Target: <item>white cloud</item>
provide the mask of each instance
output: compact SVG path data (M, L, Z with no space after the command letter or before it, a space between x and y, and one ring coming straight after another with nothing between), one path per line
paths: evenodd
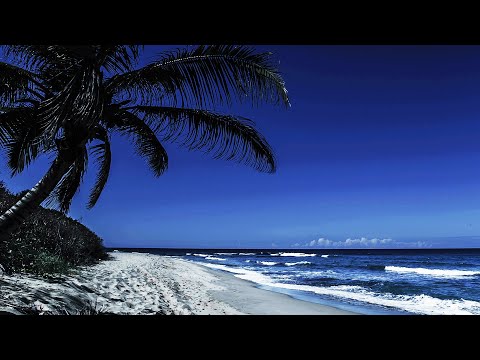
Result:
M391 238L386 238L382 239L376 238L369 239L365 237L360 237L362 238L357 238L353 239L349 238L344 241L344 246L347 247L381 247L386 245L390 245L394 242Z
M329 248L420 248L431 247L431 245L425 242L420 241L414 242L399 242L390 238L372 238L370 239L366 237L352 238L336 241L322 237L316 240L312 240L304 244L297 243L292 246L297 247L306 247Z

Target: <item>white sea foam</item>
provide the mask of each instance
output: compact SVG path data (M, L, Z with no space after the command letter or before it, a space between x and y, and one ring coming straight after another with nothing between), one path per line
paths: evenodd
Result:
M400 309L414 313L436 315L467 315L480 314L480 302L465 300L451 300L441 299L422 294L413 296L401 295L395 295L387 293L380 294L369 291L364 288L356 286L344 286L318 287L306 285L287 284L277 283L272 286L287 289L311 292L322 295L326 295L349 299L368 303L378 305Z
M286 262L285 265L288 266L304 265L308 265L312 263L308 261L300 261L298 262Z
M257 261L257 263L262 265L269 266L273 266L279 264L278 262L261 261Z
M254 253L240 253L238 255L244 256L248 256L257 255Z
M221 258L210 256L205 257L206 260L213 260L220 261L224 261L227 259L223 258Z
M198 257L202 257L205 258L211 256L207 254L198 254L194 253L193 255Z
M418 268L414 268L391 266L386 266L384 270L400 273L413 273L421 275L437 277L458 278L467 276L471 276L480 275L480 271L459 270L437 269Z
M275 253L270 255L273 256L277 256L294 257L312 257L317 255L315 254L298 253L288 252L279 252L281 253Z
M399 309L414 313L436 315L465 315L480 314L480 302L468 300L441 299L422 294L413 296L405 295L396 295L388 293L378 294L359 286L349 286L345 285L326 287L321 287L305 285L280 283L265 275L254 271L230 267L223 265L200 263L204 266L233 273L236 277L263 285L273 287L291 290L301 291L330 296L367 303Z
M260 284L267 284L272 282L273 280L269 277L260 273L254 271L243 269L235 268L223 265L218 264L202 263L198 264L211 268L222 270L229 272L234 273L236 277L253 282Z
M191 256L193 254L189 253L186 253L186 256Z
M235 255L238 253L215 253L215 255L228 256Z
M328 253L327 255L321 255L322 258L328 258L329 257Z

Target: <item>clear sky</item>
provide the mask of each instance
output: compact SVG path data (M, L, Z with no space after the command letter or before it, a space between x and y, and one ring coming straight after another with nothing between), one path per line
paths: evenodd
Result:
M132 146L121 138L113 138L113 163L109 181L96 207L90 211L85 208L94 171L90 171L80 192L74 200L70 216L82 221L104 239L107 247L262 247L480 247L480 108L480 46L267 46L255 47L273 52L285 79L292 105L289 110L268 105L253 109L249 104L232 108L230 113L252 118L275 150L278 161L278 172L272 175L260 173L241 165L211 158L206 154L190 152L173 144L165 143L170 159L169 171L159 179L152 176L143 160L134 155ZM48 159L42 159L19 176L10 179L3 167L1 175L13 192L34 186L48 167ZM147 59L172 46L147 46L144 54Z

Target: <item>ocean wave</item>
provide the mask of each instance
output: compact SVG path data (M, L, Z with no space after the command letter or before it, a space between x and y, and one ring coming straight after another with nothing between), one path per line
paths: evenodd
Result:
M321 255L322 258L327 258L330 256L327 254L325 255Z
M198 254L194 253L193 256L201 257L205 258L212 255L207 254Z
M311 265L312 263L308 261L301 261L297 262L286 262L285 265L288 266L306 265Z
M273 279L263 274L254 271L215 264L201 263L204 266L233 273L236 277L266 286L298 291L302 291L356 301L398 309L413 313L435 315L469 315L480 314L480 302L470 300L458 299L441 299L426 295L396 295L388 293L379 294L368 290L360 286L342 285L324 287L307 285L291 284L277 282Z
M400 273L413 273L421 275L431 276L436 277L459 278L467 276L471 276L480 275L480 271L457 270L441 269L416 268L401 267L392 266L385 266L385 270Z
M326 295L378 305L403 310L413 313L435 315L471 315L480 314L480 302L462 299L458 300L452 299L441 299L422 294L410 296L406 295L395 295L387 293L381 294L375 293L358 286L353 286L343 285L327 287L318 287L306 285L286 284L278 283L273 285L285 289L297 290L311 292L322 295Z
M276 262L262 261L256 261L247 259L247 260L244 261L248 263L253 262L257 264L268 266L273 266L278 265L283 263Z
M237 255L244 256L248 256L257 255L254 253L240 253Z
M315 254L300 253L286 252L282 252L278 253L270 254L272 256L276 256L293 257L312 257L317 255Z
M218 252L220 253L213 253L216 255L226 256L237 255L237 253L222 253Z
M267 266L274 266L279 264L281 264L277 262L261 261L256 261L256 263Z
M200 265L211 268L226 271L235 274L236 277L256 283L261 284L269 283L273 281L270 277L255 271L244 269L236 268L224 265L206 263L202 262L198 262Z
M226 259L225 258L221 258L210 256L205 257L206 260L211 260L222 261L226 261Z
M305 271L299 272L295 275L299 278L312 279L319 277L327 276L332 277L338 278L339 274L336 272L332 270L314 270L312 271Z
M312 265L312 263L308 261L290 262L284 262L286 263L281 262L263 261L257 261L248 259L244 261L248 263L254 262L254 263L266 266L278 266L276 265L283 266L283 265L287 266L306 265Z

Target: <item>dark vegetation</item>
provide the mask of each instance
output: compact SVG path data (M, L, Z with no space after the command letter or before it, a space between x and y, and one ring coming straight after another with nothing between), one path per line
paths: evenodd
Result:
M5 241L0 242L0 263L7 273L20 272L28 272L44 276L67 273L70 269L80 265L91 265L102 259L106 259L107 255L103 246L101 238L79 222L57 211L40 207ZM24 192L14 195L6 188L4 183L0 181L0 212L4 212L23 196Z

